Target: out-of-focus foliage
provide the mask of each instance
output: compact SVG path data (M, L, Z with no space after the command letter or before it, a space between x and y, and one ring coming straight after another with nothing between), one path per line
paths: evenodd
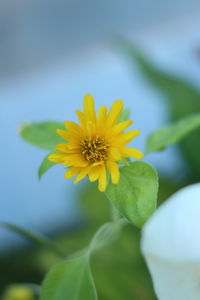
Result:
M141 71L144 76L154 87L162 92L164 97L163 98L168 101L171 119L171 120L176 121L181 119L192 114L200 112L200 91L191 84L184 80L164 71L159 69L155 64L133 45L126 40L120 39L119 44L121 48L123 53L129 58L129 61L133 62L135 68L135 62L137 62ZM181 141L181 148L183 153L189 164L193 170L198 179L200 175L200 161L199 157L200 149L200 130L197 129L189 136Z
M99 300L112 300L131 299L155 300L156 298L153 291L151 279L140 251L140 229L128 224L122 228L122 231L118 238L113 241L105 247L100 249L91 256L91 266L95 284L97 289ZM95 233L102 224L109 221L110 217L109 212L109 204L103 193L98 192L95 185L89 185L87 189L80 194L82 207L86 213L85 220L81 225L77 224L76 228L56 239L59 246L66 251L66 255L70 255L75 252L87 246ZM34 282L40 285L47 271L56 263L60 263L60 258L51 251L45 248L35 248L33 249L26 249L21 253L17 253L12 256L0 258L0 267L2 276L0 279L0 291L11 282ZM162 202L179 188L176 186L166 181L161 181L159 191L159 203Z
M14 232L39 245L47 248L55 253L60 256L65 256L64 251L63 253L61 249L60 250L57 244L55 243L50 239L38 233L33 232L29 230L23 228L19 226L6 222L0 222L0 227L7 229Z
M40 166L38 170L38 178L41 179L44 173L45 173L56 164L52 162L48 159L48 156L52 153L48 153L50 154L46 155L42 161ZM53 151L53 153L57 152L55 151L57 150Z
M122 228L122 231L118 238L113 241L93 254L91 258L91 267L99 299L104 300L138 299L151 300L155 299L150 277L141 254L139 245L140 241L140 230L128 224ZM90 185L81 195L83 208L86 214L85 222L72 231L56 240L61 248L66 250L66 255L70 255L79 250L86 247L90 242L95 233L99 227L110 219L109 204L104 194L97 191L96 185ZM59 257L45 248L19 254L12 257L0 259L0 267L4 276L0 281L0 288L11 282L22 282L27 281L41 284L42 280L46 273L54 264L60 262Z
M154 211L156 208L157 201L158 183L158 177L155 169L150 165L141 161L137 161L139 162L134 162L126 166L120 168L120 181L117 185L109 184L107 189L106 194L120 212L132 222L135 226L141 227L148 218Z
M59 129L65 129L65 127L63 123L59 122L48 122L35 123L25 124L21 125L19 132L22 139L31 144L40 148L41 148L52 151L49 154L44 157L38 170L38 175L39 179L41 179L42 175L55 165L56 164L48 160L48 155L56 152L55 146L58 144L63 142L62 138L57 134L56 130Z
M53 122L49 121L49 122L34 123L26 124L22 125L19 130L20 136L27 142L36 146L44 149L51 150L55 149L55 145L60 143L63 141L56 131L58 129L64 129L64 124L59 122Z
M200 114L195 114L184 118L156 131L149 136L146 143L145 151L146 153L151 152L160 151L167 147L168 146L177 142L184 138L186 135L192 132L196 129L199 128L200 130Z

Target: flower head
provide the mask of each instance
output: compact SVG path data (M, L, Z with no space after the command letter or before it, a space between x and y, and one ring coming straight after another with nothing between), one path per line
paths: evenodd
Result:
M123 101L119 100L115 101L108 112L106 106L101 106L96 116L94 100L92 96L89 94L84 97L84 102L83 113L79 110L76 111L80 124L78 124L72 121L65 121L66 130L57 129L57 133L67 142L57 145L55 148L61 152L49 155L49 160L63 165L69 167L65 174L65 178L70 178L77 175L74 184L88 176L91 182L98 180L99 184L98 187L100 191L105 191L107 184L107 170L110 174L112 183L115 184L119 183L120 175L118 161L127 157L133 157L139 160L143 155L140 151L134 148L124 147L141 132L138 130L131 130L126 132L122 132L134 122L129 120L128 121L118 122L118 121L123 109Z

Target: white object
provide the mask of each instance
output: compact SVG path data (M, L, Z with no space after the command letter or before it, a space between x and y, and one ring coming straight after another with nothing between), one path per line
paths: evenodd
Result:
M159 300L200 300L200 184L198 183L182 189L176 193L159 208L144 226L142 236L142 251L144 255L152 276L155 290Z

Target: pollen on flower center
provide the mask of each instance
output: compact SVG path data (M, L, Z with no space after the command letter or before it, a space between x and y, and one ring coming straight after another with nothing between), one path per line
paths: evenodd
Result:
M85 160L91 163L106 161L108 157L108 154L109 144L107 144L104 138L96 136L97 137L87 137L81 140L81 154Z

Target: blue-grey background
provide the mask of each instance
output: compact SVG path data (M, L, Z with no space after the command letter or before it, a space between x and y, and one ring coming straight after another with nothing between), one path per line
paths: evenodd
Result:
M145 137L152 131L167 122L166 108L160 94L149 86L138 71L137 66L133 69L112 43L115 34L123 35L144 48L147 54L161 66L199 85L200 67L200 60L197 55L200 44L200 1L167 1L72 1L7 1L0 2L0 132L1 136L0 209L0 220L7 221L43 232L54 232L59 228L75 224L81 215L76 202L82 183L75 187L70 180L63 180L63 166L57 166L52 169L38 182L37 169L46 152L27 144L18 137L19 124L36 121L55 120L75 120L75 109L82 107L83 94L92 93L95 98L97 106L104 104L109 105L115 100L120 98L124 100L126 106L131 108L135 128L141 129L141 135L134 141L134 145L142 150L144 146ZM174 181L181 174L183 163L177 154L177 149L172 147L163 153L155 154L146 158L167 176L174 176ZM11 248L12 244L21 242L19 237L0 229L0 251Z

